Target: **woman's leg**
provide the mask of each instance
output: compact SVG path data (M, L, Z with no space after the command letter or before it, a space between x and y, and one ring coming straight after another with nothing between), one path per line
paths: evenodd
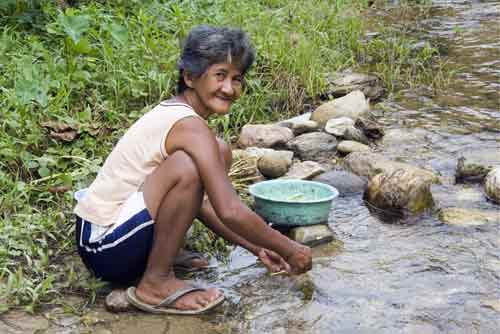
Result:
M196 165L189 155L182 151L177 151L171 155L146 179L143 190L145 203L151 215L155 220L155 228L153 246L149 255L146 270L137 287L137 296L146 303L156 304L166 297L187 286L185 282L177 279L173 273L172 266L174 259L182 245L187 230L200 209L203 196L203 186ZM209 290L192 292L178 299L174 306L180 309L197 309L217 299L222 294L214 288Z

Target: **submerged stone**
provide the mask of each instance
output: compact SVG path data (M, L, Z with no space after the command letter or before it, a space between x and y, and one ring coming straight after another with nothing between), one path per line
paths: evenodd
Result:
M370 151L370 147L364 144L360 143L356 141L344 140L339 143L337 147L337 150L342 153L347 154L354 152L363 152Z
M439 217L442 222L446 224L466 227L471 226L479 226L488 223L500 223L500 212L496 211L486 210L471 209L457 208L446 208L441 210Z
M495 202L500 204L500 167L497 167L490 171L487 175L485 179L485 183L484 188L487 195L491 200Z
M332 230L325 224L320 224L316 225L304 226L296 227L292 228L289 232L290 237L294 240L302 244L310 246L315 246L333 241L335 236Z
M338 170L334 170L322 174L314 178L313 181L320 182L330 185L334 187L339 191L339 195L342 196L364 192L367 186L367 181L364 179L354 174L347 171Z

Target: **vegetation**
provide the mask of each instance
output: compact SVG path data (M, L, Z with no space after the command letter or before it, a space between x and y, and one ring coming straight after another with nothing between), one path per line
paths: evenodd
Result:
M98 288L102 283L90 277L76 259L72 210L73 205L72 192L88 185L114 144L132 122L152 106L173 94L177 78L176 63L180 42L193 25L202 24L240 26L249 33L256 47L258 57L256 65L247 77L245 93L230 115L209 121L211 126L230 141L241 127L248 122L264 122L301 113L305 102L316 103L326 85L326 73L349 68L364 67L379 73L392 91L398 82L415 82L413 75L427 75L437 52L429 46L416 53L410 50L411 42L404 35L387 42L390 31L370 41L363 41L364 26L360 14L368 1L329 0L294 1L284 0L199 0L193 1L154 0L79 1L64 10L58 0L5 0L0 2L0 206L0 313L15 306L33 311L44 305L57 303L62 294L79 293L94 299Z

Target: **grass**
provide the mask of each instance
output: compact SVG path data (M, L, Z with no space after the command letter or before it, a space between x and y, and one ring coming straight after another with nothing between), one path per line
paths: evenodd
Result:
M173 94L176 81L176 64L180 42L194 25L201 24L240 26L249 33L257 51L257 63L248 75L245 92L230 114L210 121L213 130L231 141L244 124L267 122L301 113L305 101L317 102L326 85L326 73L347 68L368 68L378 73L392 91L404 82L413 83L428 80L423 74L416 82L412 76L430 71L438 54L430 47L413 54L405 35L392 40L391 31L370 42L361 42L365 27L360 14L368 1L326 0L299 1L271 0L236 1L232 0L160 1L154 0L78 1L75 6L62 10L54 0L7 0L0 3L0 190L0 312L21 307L34 312L55 303L65 294L84 294L92 302L101 283L82 270L75 258L72 191L88 185L118 138L147 109ZM66 142L56 139L55 130L42 125L49 120L65 126L77 137ZM238 189L244 191L245 183L238 175L241 162L233 171L233 180ZM206 243L215 242L215 249L224 249L224 244L209 238Z

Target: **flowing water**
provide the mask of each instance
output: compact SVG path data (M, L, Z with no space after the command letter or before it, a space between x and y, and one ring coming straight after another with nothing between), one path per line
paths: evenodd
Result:
M111 315L101 310L93 310L98 320L89 322L88 326L52 326L46 333L185 333L270 333L274 334L297 333L406 333L410 334L445 333L500 333L500 222L470 227L447 225L440 222L435 214L430 214L415 221L398 224L385 223L370 214L359 195L336 199L329 223L340 241L314 249L314 266L311 272L300 277L270 277L251 255L240 249L234 250L227 264L201 279L222 289L229 300L214 314L196 318L165 317L139 314ZM500 1L435 1L423 18L417 20L423 41L438 42L446 51L446 59L458 73L450 88L436 96L423 90L415 91L409 90L385 101L380 119L389 134L380 149L385 156L432 169L446 181L435 189L439 205L496 210L500 208L487 201L480 185L454 185L453 178L457 156L466 153L480 155L487 159L500 160ZM396 1L390 6L370 12L392 25L407 25L396 15L401 9Z

